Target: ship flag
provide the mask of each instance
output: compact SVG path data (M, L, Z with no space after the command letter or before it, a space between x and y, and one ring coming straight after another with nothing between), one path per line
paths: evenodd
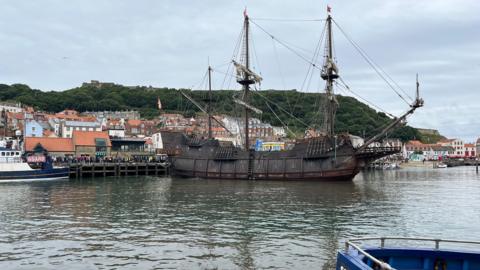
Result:
M328 4L327 6L327 12L330 13L331 13L331 8Z

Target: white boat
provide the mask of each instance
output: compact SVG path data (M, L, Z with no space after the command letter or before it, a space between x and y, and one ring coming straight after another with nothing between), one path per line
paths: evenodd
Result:
M69 168L57 167L53 166L51 158L43 154L36 154L28 156L24 159L20 150L15 150L4 148L0 148L0 182L32 181L45 180L67 179L69 175Z
M443 163L440 163L436 165L436 168L447 168L447 165Z

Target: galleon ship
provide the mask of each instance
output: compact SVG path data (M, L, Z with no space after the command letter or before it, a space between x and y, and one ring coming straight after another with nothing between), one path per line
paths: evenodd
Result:
M329 11L325 23L325 47L322 67L318 67L321 78L325 81L325 94L326 100L323 110L323 123L321 131L316 136L297 140L295 144L291 149L279 151L257 151L252 147L249 136L249 119L251 114L255 113L259 110L249 104L252 86L259 83L263 79L250 68L250 39L249 35L250 19L245 11L243 26L239 57L232 62L236 70L236 80L242 87L241 98L233 100L242 107L243 115L242 127L243 146L226 145L213 138L211 130L211 122L215 120L212 116L210 105L204 110L208 115L209 134L208 138L194 137L182 137L180 153L172 158L172 172L175 176L213 179L297 180L309 180L313 181L334 180L351 181L360 170L374 160L399 152L401 149L390 147L368 147L390 131L405 121L406 117L423 105L423 100L418 97L418 78L416 97L408 109L403 115L392 119L391 123L375 135L368 139L361 145L353 145L351 136L347 134L334 134L335 115L338 104L334 91L334 86L337 80L341 80L334 56L332 36L332 25L334 21Z

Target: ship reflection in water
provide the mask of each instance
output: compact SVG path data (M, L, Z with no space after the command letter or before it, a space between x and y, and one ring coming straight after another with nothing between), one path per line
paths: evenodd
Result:
M343 239L368 235L430 236L434 237L471 239L480 228L480 178L471 167L459 167L445 170L406 170L360 173L353 182L294 182L199 180L150 178L100 179L80 181L7 184L0 185L0 192L9 196L0 196L0 265L5 269L142 269L165 268L188 269L251 269L255 268L294 269L333 269L337 249L343 248Z

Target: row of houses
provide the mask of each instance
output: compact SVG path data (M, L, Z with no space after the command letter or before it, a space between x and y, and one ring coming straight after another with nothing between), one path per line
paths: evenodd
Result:
M475 143L464 143L464 141L460 139L445 139L438 142L434 144L426 144L421 142L417 140L413 140L406 143L404 147L404 151L405 157L414 160L441 160L445 158L475 158L479 156L480 152L480 139Z
M83 156L88 157L92 157L111 156L111 142L107 133L95 131L74 131L71 138L45 137L25 137L24 142L25 152L37 152L47 150L53 157L79 157Z
M42 148L57 156L123 156L148 154L160 152L164 149L165 134L175 133L192 134L204 137L208 136L208 118L205 114L187 118L180 114L161 114L158 118L151 120L140 119L138 111L124 111L112 112L108 111L80 113L69 109L56 113L39 112L30 107L22 107L18 104L5 106L2 111L2 121L0 121L0 136L5 137L17 138L18 142L23 141L26 150L31 151L35 148ZM212 120L212 135L219 140L229 141L239 145L243 140L244 124L241 118L236 118L220 115L215 115ZM284 128L274 127L255 118L251 118L249 124L249 133L252 143L259 139L266 141L277 141L286 135ZM80 137L90 138L83 142Z

